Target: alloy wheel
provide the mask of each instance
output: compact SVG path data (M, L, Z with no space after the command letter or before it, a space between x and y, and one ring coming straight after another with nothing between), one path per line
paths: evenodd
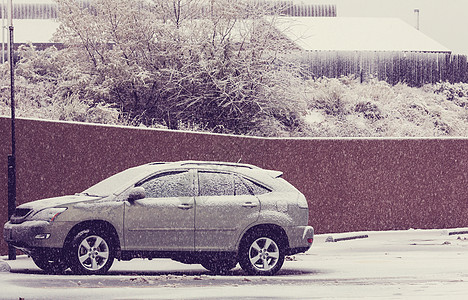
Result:
M78 259L82 266L88 270L95 271L100 269L105 266L109 258L110 253L110 249L107 243L104 239L99 236L95 235L90 235L81 241L78 247Z
M251 245L249 251L249 256L250 262L254 268L260 271L268 271L274 268L278 262L280 255L280 251L278 246L275 241L267 237L262 237L255 240Z

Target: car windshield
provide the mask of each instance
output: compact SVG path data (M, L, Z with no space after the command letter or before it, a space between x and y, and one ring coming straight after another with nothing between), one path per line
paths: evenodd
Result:
M83 194L94 196L108 196L112 194L117 194L124 190L132 184L144 178L155 171L149 168L135 167L137 168L131 168L116 174L98 183L83 191Z

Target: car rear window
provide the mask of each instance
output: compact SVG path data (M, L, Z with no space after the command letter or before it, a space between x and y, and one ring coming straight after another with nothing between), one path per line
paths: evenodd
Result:
M243 178L243 181L248 187L252 192L255 195L260 195L265 194L270 192L272 191L268 188L247 178Z

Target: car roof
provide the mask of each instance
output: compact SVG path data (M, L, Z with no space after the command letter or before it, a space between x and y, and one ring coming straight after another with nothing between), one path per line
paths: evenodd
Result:
M187 161L167 162L153 162L146 165L147 166L155 167L162 170L167 169L176 168L183 167L181 168L198 169L200 168L207 169L223 171L233 171L249 175L260 174L258 173L268 174L269 176L274 178L282 176L283 172L274 170L263 169L257 166L249 164L227 162L215 161L203 161L185 160Z

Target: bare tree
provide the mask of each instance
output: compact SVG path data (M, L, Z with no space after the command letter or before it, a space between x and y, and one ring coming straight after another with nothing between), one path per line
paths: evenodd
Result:
M96 0L86 7L81 7L76 0L57 0L60 8L61 29L56 36L75 51L81 72L92 74L92 83L96 88L95 100L116 103L129 113L140 118L147 123L157 122L164 123L171 128L177 128L180 123L196 124L214 131L246 134L250 132L267 119L274 119L281 126L292 127L303 104L297 88L301 83L292 67L283 63L281 54L287 50L287 43L274 26L276 18L266 3L237 0L154 0L150 2L142 0Z

